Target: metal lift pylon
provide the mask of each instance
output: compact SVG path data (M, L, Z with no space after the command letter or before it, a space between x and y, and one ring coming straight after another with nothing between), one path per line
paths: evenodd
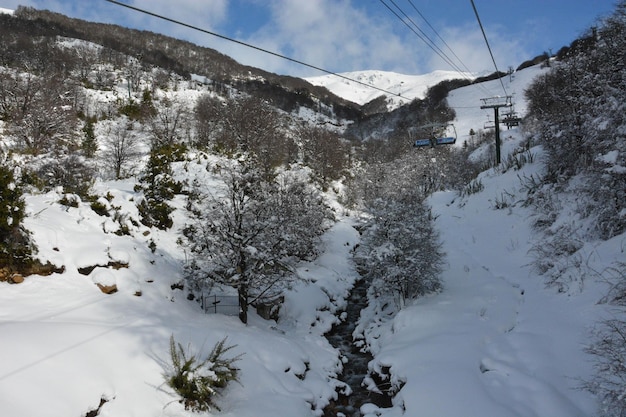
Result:
M501 161L501 149L500 151L501 143L500 137L499 116L499 108L504 107L512 107L512 96L495 96L497 97L484 98L480 99L483 103L480 108L483 109L487 109L491 108L494 109L495 136L496 146L496 164L499 165Z

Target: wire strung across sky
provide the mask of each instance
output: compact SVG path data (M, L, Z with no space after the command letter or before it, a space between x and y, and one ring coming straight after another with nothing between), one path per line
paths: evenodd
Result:
M402 96L400 93L395 93L384 89L346 76L296 59L242 41L214 32L155 13L114 0L104 0L110 3L120 6L148 15L179 25L231 42L283 59L331 75L371 88L396 97L411 101L411 98Z
M404 24L421 40L445 62L452 67L455 71L459 73L461 77L470 81L475 87L480 89L488 95L492 94L488 90L479 83L474 85L473 79L467 74L471 72L459 57L454 52L441 36L437 32L422 13L417 8L411 0L408 1L414 9L451 52L459 63L465 68L467 72L465 72L426 34L404 10L393 0L389 0L404 18L383 0L378 0Z
M490 55L495 68L497 75L501 71L499 71L493 54L490 46L480 18L479 14L475 5L474 0L470 0L478 22L488 49ZM501 77L498 77L503 90L505 96L509 96L507 92Z

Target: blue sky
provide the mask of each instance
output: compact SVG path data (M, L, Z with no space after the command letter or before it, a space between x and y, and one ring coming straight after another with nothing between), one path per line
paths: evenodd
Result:
M392 71L408 74L423 74L437 69L452 70L430 47L385 7L382 0L122 0L128 4L267 49L331 71L342 72L373 69ZM582 34L599 19L613 12L617 0L474 0L499 69L505 70L546 51L556 51ZM104 0L0 0L0 8L15 9L19 4L50 10L74 17L163 33L216 49L242 63L278 73L299 76L315 76L323 73L243 47L112 4ZM480 71L494 71L493 65L478 25L470 0L384 0L392 9L397 4L420 29L412 28L423 37L422 31L463 70ZM423 20L415 9L428 20Z

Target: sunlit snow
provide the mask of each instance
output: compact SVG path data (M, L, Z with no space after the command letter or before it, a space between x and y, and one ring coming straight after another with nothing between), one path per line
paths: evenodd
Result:
M298 284L287 294L279 322L266 321L252 313L247 327L235 317L203 313L197 303L186 300L186 292L172 288L181 280L185 251L177 245L178 230L185 222L182 199L176 200L175 225L170 233L131 224L132 237L113 234L117 226L82 202L77 208L58 205L59 192L26 196L28 216L25 222L39 248L39 258L65 268L64 274L27 277L22 285L0 284L0 415L15 417L83 416L105 399L99 415L105 417L190 416L162 381L171 336L195 352L206 352L226 336L235 355L244 354L238 364L242 384L233 383L217 401L222 409L205 414L233 417L318 416L334 393L342 363L323 335L334 323L354 281L358 279L349 251L360 241L350 216L342 217L324 237L322 255L315 261L301 265L298 272L311 282ZM441 293L413 301L394 318L375 322L371 309L363 312L361 327L375 357L369 368L376 370L389 367L393 382L402 385L391 409L379 409L371 404L361 408L365 416L566 417L593 415L595 398L577 387L591 372L591 363L583 350L588 342L588 330L596 319L606 313L606 307L596 304L605 287L589 280L584 290L561 294L547 287L529 266L531 249L538 240L530 225L531 210L515 203L523 198L519 177L542 171L541 148L533 149L538 158L520 171L486 171L480 175L484 190L461 199L455 192L440 192L429 198L447 257ZM499 91L499 81L453 90L448 101L458 114L455 123L461 141L471 129L480 129L490 112L479 109L481 98ZM136 217L134 180L96 183L99 195L112 194L111 205ZM590 266L599 272L623 255L623 236L583 248ZM524 112L523 89L542 69L532 68L517 73L506 85L515 96L518 111ZM518 130L503 131L503 156L512 151L524 140ZM118 292L105 296L93 282L117 285ZM357 103L369 100L353 88L355 96L343 95ZM505 196L511 201L507 208L497 209L495 202ZM128 265L116 270L107 265L112 261ZM85 267L96 267L88 276L78 272ZM149 250L150 241L156 242L156 251Z

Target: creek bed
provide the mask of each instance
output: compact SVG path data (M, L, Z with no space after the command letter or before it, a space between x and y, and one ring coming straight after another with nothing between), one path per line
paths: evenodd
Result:
M360 408L363 404L372 403L379 407L391 407L391 399L386 395L372 392L362 385L364 378L368 376L368 364L373 357L367 352L363 352L354 343L353 334L360 316L361 310L367 306L367 291L369 284L369 280L361 279L355 283L347 303L344 320L336 325L332 329L326 336L332 346L340 350L341 354L346 359L343 371L339 379L350 387L352 391L350 395L339 394L339 398L327 406L322 417L336 417L340 416L353 417L361 417Z

